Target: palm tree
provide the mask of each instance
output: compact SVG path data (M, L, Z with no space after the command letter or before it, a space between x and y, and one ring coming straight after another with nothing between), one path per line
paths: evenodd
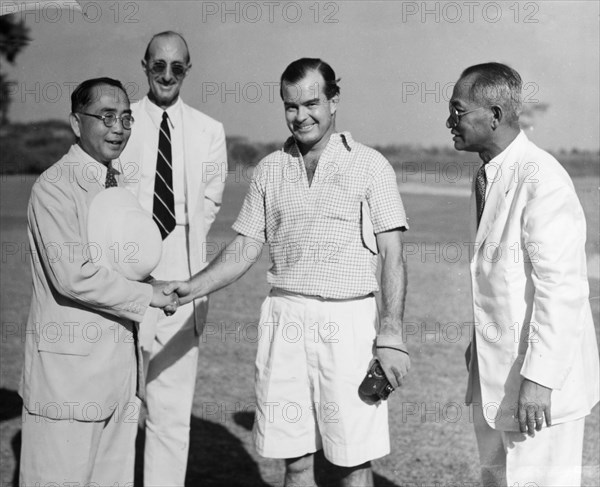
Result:
M0 56L13 65L17 54L32 40L28 37L29 29L25 24L23 20L17 21L15 15L4 15L0 17ZM8 107L10 103L10 86L11 82L7 79L5 74L0 71L0 125L6 125L8 122Z

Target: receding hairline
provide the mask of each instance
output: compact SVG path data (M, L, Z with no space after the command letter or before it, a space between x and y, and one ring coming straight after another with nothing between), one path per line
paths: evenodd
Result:
M457 86L460 83L468 96L469 100L474 101L474 94L472 88L474 83L480 78L481 74L482 73L472 72L465 75L461 74L461 75L456 83Z
M473 86L479 82L482 78L486 81L499 84L503 84L508 87L511 92L515 89L513 83L517 85L519 91L522 91L522 79L519 73L513 68L506 64L493 62L474 65L467 68L462 72L458 81L462 81L469 78L471 82L469 91L470 97L473 92Z
M517 126L522 109L522 76L513 68L503 63L491 62L470 66L462 72L458 82L461 86L469 100L478 104L501 107L506 116L509 125Z
M159 39L166 38L178 38L183 44L185 49L186 55L186 62L189 63L191 58L190 57L189 48L187 42L184 37L180 33L173 31L163 31L165 32L158 33L153 36L148 43L146 49L144 56L144 60L147 61L149 60L150 56L151 47L154 41Z

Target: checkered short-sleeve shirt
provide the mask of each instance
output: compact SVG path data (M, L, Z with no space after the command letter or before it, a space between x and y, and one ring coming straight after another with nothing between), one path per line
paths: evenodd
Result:
M281 150L271 153L258 164L248 193L233 228L237 233L268 243L272 263L267 276L270 285L291 292L331 299L347 299L365 296L379 290L376 278L377 255L367 247L368 236L362 232L378 233L393 229L408 229L406 215L397 186L394 170L385 158L378 152L354 141L348 132L333 135L321 156L310 188L302 157L293 139L289 139ZM365 223L365 204L373 227Z

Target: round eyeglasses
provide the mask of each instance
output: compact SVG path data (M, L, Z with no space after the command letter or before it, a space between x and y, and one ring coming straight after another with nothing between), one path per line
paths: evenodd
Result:
M123 128L129 130L132 126L134 122L134 117L130 114L124 114L120 116L115 115L114 113L110 113L102 115L98 115L84 112L77 112L77 113L95 118L103 121L104 125L109 128L115 125L118 119L120 120Z
M477 110L485 108L486 107L478 107L474 109L462 112L458 112L458 110L453 106L451 104L449 108L450 112L449 120L450 128L454 128L459 124L462 117Z
M178 78L182 78L186 73L188 69L188 66L178 62L173 62L170 66L171 71L174 77ZM149 70L151 74L156 75L160 75L164 73L167 69L168 64L162 61L158 61L153 63L149 66Z

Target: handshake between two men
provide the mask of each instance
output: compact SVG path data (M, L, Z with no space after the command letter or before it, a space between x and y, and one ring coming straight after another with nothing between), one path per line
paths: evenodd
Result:
M226 249L204 269L185 281L152 281L154 292L152 306L162 308L166 315L173 315L179 306L208 295L229 285L244 275L261 255L263 243L250 237L239 234L228 245ZM404 307L405 287L405 270L403 265L389 265L384 275L382 290L382 311L380 315L379 332L375 338L375 354L369 353L373 359L368 369L373 368L375 359L378 361L385 375L382 391L389 382L388 392L402 386L402 381L410 368L410 358L402 336L402 311ZM403 262L400 251L401 245L390 245L388 240L395 242L399 232L387 232L380 236L380 248L386 250L384 256L395 264ZM236 258L236 250L249 248L259 249L251 259ZM396 270L390 278L390 268ZM376 400L388 398L381 395ZM365 343L373 343L370 339ZM397 254L398 258L392 258Z
M153 307L162 309L167 316L173 315L177 310L179 306L192 302L195 296L191 296L191 286L189 282L185 281L163 281L155 280L150 282L153 288L153 294L150 305Z

